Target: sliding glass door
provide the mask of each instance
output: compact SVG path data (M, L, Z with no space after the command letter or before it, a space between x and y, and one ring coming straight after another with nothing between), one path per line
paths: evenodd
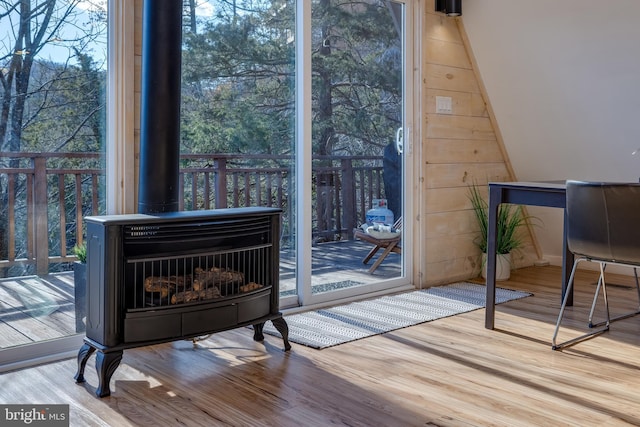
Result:
M84 316L83 281L74 279L74 262L78 259L74 247L82 248L84 237L83 216L106 213L105 169L106 139L107 26L108 14L107 2L28 1L0 3L0 48L2 61L0 137L0 370L20 366L26 358L44 361L53 354L78 349L85 329ZM111 1L123 7L122 2Z
M372 270L384 248L363 264L375 244L358 237L354 230L393 224L412 210L407 185L412 182L413 60L413 9L417 1L364 0L356 3L333 0L210 0L199 2L184 0L183 26L180 209L187 210L268 205L282 209L281 258L281 307L310 305L408 286L411 275L411 222L405 220L396 247ZM82 287L70 271L75 257L71 249L84 240L82 217L95 214L131 212L135 184L133 154L133 131L124 130L134 122L133 101L133 65L134 9L142 3L124 0L94 2L20 2L53 6L56 22L38 19L45 9L7 9L6 25L26 25L23 30L4 28L5 70L29 70L31 76L5 80L2 94L10 105L0 151L0 219L0 366L30 358L77 350L83 331L83 303L75 304ZM10 39L47 23L57 30L40 39L40 45L29 44L36 39ZM106 49L107 15L110 27L111 50ZM127 192L118 191L124 181ZM107 118L106 99L111 102Z
M241 0L234 2L211 0L187 9L183 29L184 50L182 68L182 168L183 210L254 206L272 206L282 208L280 290L282 307L302 305L408 284L409 263L402 249L407 244L406 235L374 271L369 271L382 250L366 265L362 261L374 246L354 237L354 231L365 224L367 212L380 204L394 212L387 220L392 225L408 207L403 189L410 180L410 152L402 148L412 112L405 93L412 93L407 76L412 68L409 41L411 36L409 5L399 1L369 0L355 3L335 0Z
M402 2L373 0L354 3L329 0L313 0L306 15L297 16L306 23L309 61L298 87L310 84L309 93L303 100L307 104L309 122L303 124L308 134L297 141L302 160L299 167L306 170L307 181L301 179L299 190L307 197L297 201L305 207L298 219L299 230L305 230L300 237L299 266L307 266L297 281L301 304L306 305L378 291L386 290L408 283L409 262L403 247L408 247L407 232L400 227L407 206L405 189L411 175L411 153L404 142L412 117L411 98L404 95L411 92L411 48L408 44L412 27L407 20L409 5ZM386 237L392 237L391 249Z

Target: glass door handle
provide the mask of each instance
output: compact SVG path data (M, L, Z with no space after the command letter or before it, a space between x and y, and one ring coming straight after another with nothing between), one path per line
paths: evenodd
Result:
M403 128L401 127L397 129L396 133L395 142L396 150L398 154L402 154L403 152Z

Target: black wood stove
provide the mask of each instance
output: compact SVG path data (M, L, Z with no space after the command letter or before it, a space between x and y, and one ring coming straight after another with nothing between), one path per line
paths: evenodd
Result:
M283 336L285 350L289 350L288 328L279 311L279 236L280 210L271 208L244 208L148 215L123 215L86 217L88 250L87 269L87 321L85 342L78 354L77 382L84 382L84 370L88 359L97 349L96 364L99 380L96 395L102 397L110 395L109 380L119 364L125 349L181 339L187 339L243 326L254 325L254 340L263 341L262 327L269 319Z

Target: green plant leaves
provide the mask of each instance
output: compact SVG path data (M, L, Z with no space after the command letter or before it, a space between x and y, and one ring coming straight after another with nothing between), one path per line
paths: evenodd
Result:
M517 232L519 227L527 224L528 217L524 215L522 207L508 204L500 204L498 208L497 221L497 231L496 252L499 254L505 254L521 247L523 243L521 237ZM474 184L469 187L469 196L475 216L478 222L480 234L475 242L484 254L487 252L488 234L488 205L485 199L481 195L477 185Z

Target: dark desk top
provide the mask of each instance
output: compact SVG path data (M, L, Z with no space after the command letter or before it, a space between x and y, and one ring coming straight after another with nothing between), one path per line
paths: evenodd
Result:
M566 206L566 181L519 181L517 182L489 182L489 202L491 209L501 203L505 203L563 208ZM492 217L495 212L492 210L489 216Z
M519 187L534 188L543 189L541 188L564 190L566 189L566 181L562 180L556 180L552 181L527 181L505 182L489 182L489 186L514 187Z

